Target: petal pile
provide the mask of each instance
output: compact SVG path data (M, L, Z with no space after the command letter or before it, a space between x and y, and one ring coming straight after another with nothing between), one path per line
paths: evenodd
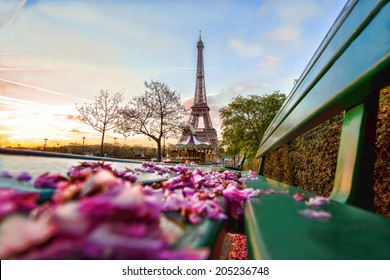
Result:
M209 249L173 248L171 240L162 224L166 213L173 211L180 213L184 222L183 226L200 223L206 219L226 220L228 215L221 203L224 197L228 202L229 213L236 219L241 212L244 199L258 195L261 191L245 188L242 182L255 175L250 173L248 178L242 178L229 171L205 173L199 170L189 171L185 165L172 166L143 163L141 168L134 170L127 169L122 171L114 170L111 165L103 162L85 162L71 168L66 175L45 173L35 179L32 184L37 189L55 189L52 201L37 205L38 194L18 191L4 188L0 189L0 259L203 259L208 257ZM142 185L137 182L136 173L145 172L172 176L168 180L150 185ZM28 181L32 179L28 172L13 176L5 171L0 175L8 180Z

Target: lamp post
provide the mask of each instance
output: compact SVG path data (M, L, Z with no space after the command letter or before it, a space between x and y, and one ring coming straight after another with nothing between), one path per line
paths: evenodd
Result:
M166 150L165 143L166 138L165 131L165 124L163 124L163 148L162 155L163 157L167 156L165 154Z
M84 155L85 141L85 137L82 137L83 141L82 148L82 154Z
M44 140L44 144L43 151L46 151L46 145L48 140L46 137Z
M114 159L115 157L116 142L117 138L116 137L112 138L114 139L114 143L113 154Z

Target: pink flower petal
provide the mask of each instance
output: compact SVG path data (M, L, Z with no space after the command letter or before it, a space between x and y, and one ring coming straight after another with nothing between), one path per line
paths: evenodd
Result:
M324 205L325 204L329 204L330 202L330 198L326 197L318 196L313 197L309 198L309 200L305 202L306 205L310 207L319 207Z
M45 220L41 220L35 221L23 216L13 215L5 219L0 225L0 259L5 259L47 241L55 232L55 226Z
M20 173L17 177L17 180L20 181L27 181L27 182L31 180L32 178L32 177L29 173L25 172Z
M331 213L321 210L305 209L300 211L299 210L299 214L301 214L301 215L309 218L320 219L327 219L332 217Z
M102 192L108 189L121 184L123 182L118 178L111 172L103 169L94 174L87 179L82 186L80 193L80 196L86 196L91 194L96 193Z
M49 172L46 172L38 177L34 182L33 185L36 188L52 188L56 189L58 186L59 182L63 182L68 180L60 174L58 174L50 175Z
M298 192L294 194L293 198L294 200L299 202L300 201L304 200L308 198L308 196L302 193L300 193Z

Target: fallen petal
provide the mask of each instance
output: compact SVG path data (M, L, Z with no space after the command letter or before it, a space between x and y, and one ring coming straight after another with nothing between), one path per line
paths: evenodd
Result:
M331 218L332 215L328 212L321 210L306 209L304 210L299 211L299 215L300 213L301 215L309 218L320 219L326 219Z
M12 174L7 171L4 171L0 172L0 177L2 178L11 179L13 178Z
M326 197L318 196L313 197L309 198L309 200L305 202L306 205L310 207L319 207L324 205L325 204L329 204L330 202L330 198Z
M25 172L20 173L17 177L17 180L20 181L29 181L33 178L32 177L29 173Z
M300 202L298 201L302 201L308 199L309 197L303 193L301 193L297 192L299 193L295 193L293 197L294 200Z

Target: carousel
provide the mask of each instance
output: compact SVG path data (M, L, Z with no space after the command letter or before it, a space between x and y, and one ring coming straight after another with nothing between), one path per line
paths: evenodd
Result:
M177 159L182 162L188 164L194 163L197 164L205 164L211 162L214 156L214 152L216 147L212 146L211 144L200 139L195 135L189 135L187 138L179 142L178 144L174 145L174 151L177 152Z

